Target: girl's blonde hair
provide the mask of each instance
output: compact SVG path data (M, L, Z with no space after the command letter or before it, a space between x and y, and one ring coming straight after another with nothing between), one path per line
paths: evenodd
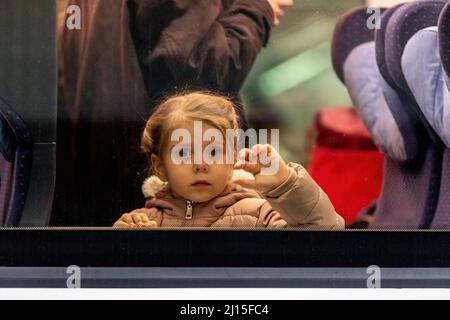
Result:
M168 141L168 135L181 121L186 120L194 121L199 120L209 124L219 129L225 134L225 129L239 129L239 119L234 106L230 99L208 92L193 92L191 93L184 93L170 97L158 105L148 120L141 139L141 148L147 157L149 165L149 173L153 174L151 163L151 157L153 154L161 158L164 147Z

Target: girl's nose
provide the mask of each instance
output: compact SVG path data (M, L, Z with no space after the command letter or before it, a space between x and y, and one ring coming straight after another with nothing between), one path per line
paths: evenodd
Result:
M209 169L208 170L208 165L206 164L194 164L193 168L195 173L199 173L204 172L202 173L207 173Z

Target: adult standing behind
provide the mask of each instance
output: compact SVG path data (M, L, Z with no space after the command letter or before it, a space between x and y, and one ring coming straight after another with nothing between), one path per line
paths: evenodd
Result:
M61 23L59 42L60 87L59 96L57 150L57 177L54 207L51 225L108 226L112 224L118 212L125 212L141 204L144 200L138 194L146 165L139 149L140 134L155 102L167 94L186 89L209 89L236 97L260 50L267 43L271 27L276 24L282 12L281 6L291 5L293 0L85 0L70 0L69 5L79 5L81 16L81 29L69 30ZM245 116L242 108L239 112L243 127L245 125Z

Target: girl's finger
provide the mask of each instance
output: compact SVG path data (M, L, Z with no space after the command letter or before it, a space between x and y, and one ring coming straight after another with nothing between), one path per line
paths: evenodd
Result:
M116 222L113 226L115 228L130 228L131 226L127 223L123 221L120 220Z
M265 145L256 144L250 149L248 148L242 149L239 153L238 161L239 160L254 163L258 163L260 158L261 150L263 149Z
M249 160L251 154L251 150L247 148L243 148L245 149L241 149L238 154L238 160L246 161L250 161Z
M263 152L269 156L272 154L272 146L268 144L257 144L253 146L251 151L257 154L258 154L258 156L262 154Z
M141 221L141 222L145 224L146 223L150 222L149 218L148 218L147 214L143 213L141 215L140 213Z
M133 222L138 225L141 223L142 223L142 221L140 215L141 214L134 214L133 216L132 214L133 220Z
M257 161L261 166L270 166L271 164L276 158L275 154L271 146L271 145L266 144L266 145L257 144L259 145L255 145L252 149L252 153L256 155Z
M254 175L258 174L259 173L261 169L261 165L257 163L253 163L247 162L238 161L234 166L233 168L236 169L242 169Z
M280 161L281 159L276 149L269 144L256 144L251 149L245 148L247 149L242 149L239 153L239 160L236 164L239 166L234 168L240 168L249 171L243 167L242 163L259 164L258 170L262 167L268 167L272 166L274 161ZM250 172L257 173L258 171L255 171L254 168L250 168Z
M256 190L257 188L255 180L239 179L241 180L237 180L233 181L234 183L239 185L245 188L254 189Z
M127 213L128 214L123 214L120 220L128 224L132 224L133 223L133 219L131 215Z
M154 221L150 221L144 224L144 226L148 228L150 228L157 227L157 223Z

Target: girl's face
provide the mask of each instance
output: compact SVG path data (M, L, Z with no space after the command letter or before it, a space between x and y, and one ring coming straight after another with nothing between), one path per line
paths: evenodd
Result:
M186 129L190 136L191 144L185 144L186 141L168 141L162 152L162 160L154 155L152 157L153 167L161 178L169 183L172 193L185 199L199 203L209 201L224 191L231 177L233 168L233 164L226 164L224 160L222 164L206 164L203 158L200 164L194 164L194 151L203 153L211 141L202 142L203 133L209 129L217 129L209 124L202 122L202 135L194 136L194 121L185 121L176 129ZM192 157L190 163L183 163L177 164L174 158L174 154L180 157ZM201 150L194 150L194 139L200 139ZM222 148L208 149L217 152L222 153L225 149L224 145ZM171 140L172 133L169 133L168 139Z

